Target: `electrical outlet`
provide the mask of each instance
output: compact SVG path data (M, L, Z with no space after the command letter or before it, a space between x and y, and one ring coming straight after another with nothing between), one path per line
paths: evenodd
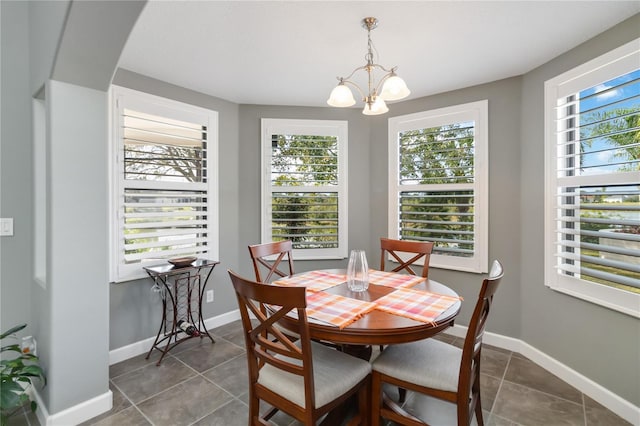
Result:
M12 236L14 235L14 231L13 218L1 218L0 221L0 236Z
M206 302L208 303L213 302L214 298L214 290L208 290L206 293Z

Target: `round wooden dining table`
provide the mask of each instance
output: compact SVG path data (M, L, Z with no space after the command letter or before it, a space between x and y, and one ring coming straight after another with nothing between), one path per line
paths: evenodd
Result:
M309 332L312 339L330 342L341 345L370 347L372 345L384 345L404 343L420 340L434 336L452 325L461 308L461 301L459 300L430 323L424 322L374 309L342 329L338 327L309 319ZM363 292L354 292L349 290L346 282L322 291L355 299L372 302L396 290L391 287L370 284L367 290ZM455 291L445 285L431 279L427 279L410 288L459 298ZM345 274L344 270L324 270L322 271L338 274ZM280 322L286 329L288 319L284 318ZM358 356L367 357L363 354Z
M431 322L424 322L376 309L369 311L353 322L342 328L308 318L309 331L311 339L325 343L336 345L341 351L365 360L370 360L372 355L374 346L381 345L400 344L429 338L441 332L452 325L461 308L461 300L456 292L445 285L434 280L426 279L409 288L453 297L459 299ZM396 290L395 288L379 285L369 284L368 289L362 292L354 292L348 289L346 282L321 291L368 302L372 302ZM355 402L348 401L328 414L321 425L332 425L342 423L350 406L355 406ZM286 316L279 321L280 325L291 330L296 330L291 317ZM400 407L384 395L385 404L394 410L402 412ZM346 271L339 269L332 269L320 271L332 274L344 275Z

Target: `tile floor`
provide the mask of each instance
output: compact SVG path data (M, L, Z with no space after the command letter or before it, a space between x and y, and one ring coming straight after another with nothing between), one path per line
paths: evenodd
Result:
M105 426L143 425L245 426L247 422L248 388L241 323L237 321L212 330L216 344L211 344L208 339L193 339L182 343L167 355L160 366L155 365L160 353L154 353L149 361L141 355L114 365L110 366L110 387L113 393L113 409L82 424ZM482 372L482 402L485 424L491 426L544 425L616 426L629 424L596 402L519 354L486 345L483 349ZM452 425L455 414L450 406L409 392L405 408L419 417L423 416L434 425ZM36 416L25 414L12 418L10 426L38 425ZM271 420L275 426L298 425L290 416L280 413ZM441 339L460 346L463 339L442 335ZM396 389L389 389L390 395L397 395Z

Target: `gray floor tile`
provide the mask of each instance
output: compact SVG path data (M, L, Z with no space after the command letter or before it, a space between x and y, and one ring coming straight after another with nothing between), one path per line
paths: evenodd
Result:
M480 377L481 392L480 390L481 402L482 408L490 412L491 411L501 383L501 380L497 378L483 374L481 374Z
M483 343L483 351L484 349L488 349L510 355L513 353L510 350L494 346Z
M244 338L244 331L241 329L235 331L231 333L229 333L221 337L224 339L244 349L246 346Z
M137 405L143 414L147 417L157 426L187 426L209 414L231 400L232 396L220 388L200 376L188 380Z
M175 385L196 374L194 371L173 357L169 357L164 359L160 367L153 364L147 366L117 377L112 380L113 384L128 398L134 403L137 403L147 399Z
M577 390L541 367L529 360L515 357L512 357L506 372L504 379L507 381L519 384L569 400L582 405L582 394Z
M192 349L196 347L204 347L213 345L213 344L206 334L201 337L192 337L183 341L169 351L169 354L174 355ZM215 342L215 336L212 335L212 337Z
M7 426L29 426L29 421L25 412L21 410L20 411L8 418Z
M178 359L197 371L202 372L244 353L244 350L224 340L220 339L213 344L206 343L183 352L173 355Z
M441 333L437 335L432 338L442 341L446 343L452 344L456 339L456 337L455 336L443 333Z
M36 426L40 425L40 423L38 419L36 414L29 410L25 413L30 426Z
M247 357L242 354L209 370L203 373L203 376L207 378L233 395L238 396L244 393L248 392L248 376Z
M192 426L246 426L248 417L248 407L243 403L236 399L233 400L221 407L197 422Z
M102 420L95 424L97 426L147 426L151 424L135 407L132 406L128 408L121 411Z
M158 351L153 351L151 354L149 359L145 359L147 354L145 353L126 360L110 366L109 369L109 377L114 378L119 376L130 372L148 365L155 364L159 359L162 354Z
M231 334L235 334L238 332L243 330L242 323L240 320L238 320L215 328L211 330L216 336L224 337Z
M480 369L482 374L490 375L499 379L503 377L510 359L510 353L495 350L484 346L481 353Z
M601 425L614 426L631 426L631 423L628 422L615 414L597 402L585 395L584 397L586 421L586 426L597 426ZM640 425L640 417L638 420L638 425Z
M528 387L504 381L494 403L493 413L507 420L513 421L526 426L562 426L569 425L584 426L584 412L582 404L576 403L544 393Z
M485 419L485 424L488 426L520 426L519 424L513 421L505 419L494 414L491 415Z

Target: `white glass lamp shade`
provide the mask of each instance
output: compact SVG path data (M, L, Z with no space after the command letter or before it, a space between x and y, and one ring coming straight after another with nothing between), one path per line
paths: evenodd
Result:
M385 102L379 95L372 104L366 103L364 108L362 112L365 115L378 115L383 114L389 111L388 107L387 107Z
M351 91L347 86L340 82L332 91L328 100L327 99L327 104L334 107L348 107L354 105L356 102Z
M410 94L410 90L408 89L406 84L403 79L394 74L387 78L384 83L380 95L383 100L390 101L399 100L405 98Z

